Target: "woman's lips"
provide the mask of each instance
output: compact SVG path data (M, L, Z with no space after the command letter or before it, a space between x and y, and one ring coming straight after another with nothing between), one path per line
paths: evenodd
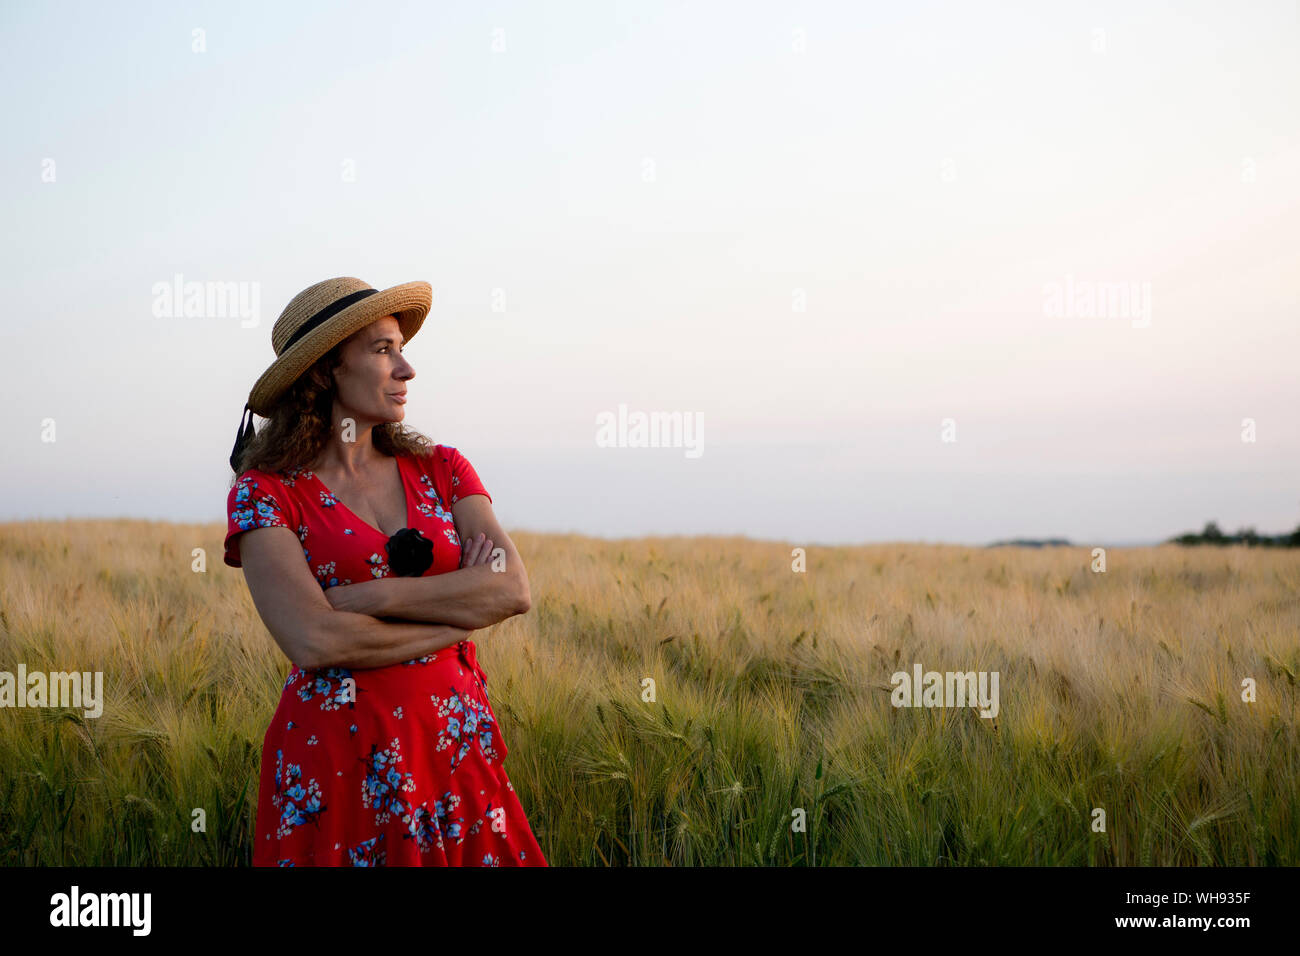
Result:
M394 394L389 396L400 404L405 404L407 399L405 394Z

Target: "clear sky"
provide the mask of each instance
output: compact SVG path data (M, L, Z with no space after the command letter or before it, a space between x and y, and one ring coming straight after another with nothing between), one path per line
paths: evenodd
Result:
M421 278L434 286L433 312L405 352L415 367L406 422L474 463L506 528L611 535L723 533L803 542L952 541L1061 536L1085 543L1148 542L1216 521L1275 534L1300 525L1300 22L1295 1L1272 3L469 3L6 3L0 6L0 194L6 307L0 333L6 405L1 520L101 516L223 522L230 449L247 390L272 359L271 326L292 295L327 276L358 276L378 288ZM703 451L598 446L596 417L619 407L699 416ZM154 287L182 275L185 282L239 282L259 292L258 316L156 316Z

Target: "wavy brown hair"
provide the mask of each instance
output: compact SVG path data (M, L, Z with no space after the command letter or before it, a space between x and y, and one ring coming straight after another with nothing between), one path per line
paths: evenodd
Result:
M280 398L267 421L242 450L236 461L237 467L231 481L232 488L242 473L253 468L272 473L307 467L317 459L331 437L331 413L337 390L331 372L341 364L346 340L336 345L301 375ZM377 450L390 457L404 452L418 457L430 454L436 445L431 439L399 422L389 422L372 428L372 442Z

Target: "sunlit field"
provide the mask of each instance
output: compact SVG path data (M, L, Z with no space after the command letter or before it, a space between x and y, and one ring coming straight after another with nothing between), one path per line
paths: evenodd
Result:
M671 538L621 541L516 533L532 584L532 611L474 635L510 755L505 765L549 863L560 866L759 865L1296 865L1300 860L1300 774L1296 675L1300 670L1300 552L1165 547L1109 550L1104 573L1093 572L1091 550L898 545L808 548L806 573L792 571L792 545L733 538ZM0 708L0 859L7 865L249 865L261 741L289 667L255 612L241 573L220 563L222 527L125 521L0 524L0 671L104 671L104 712L94 719L73 708ZM891 674L925 670L999 672L999 713L982 719L976 707L893 707ZM191 570L194 548L206 549L206 571ZM195 808L206 813L206 832L192 832ZM1255 702L1242 701L1244 678L1253 678Z

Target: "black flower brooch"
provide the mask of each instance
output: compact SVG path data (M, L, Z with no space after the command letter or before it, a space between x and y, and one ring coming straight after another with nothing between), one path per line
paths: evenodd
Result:
M390 568L396 576L421 576L433 564L433 542L422 536L418 529L410 528L403 528L389 538L385 545Z

